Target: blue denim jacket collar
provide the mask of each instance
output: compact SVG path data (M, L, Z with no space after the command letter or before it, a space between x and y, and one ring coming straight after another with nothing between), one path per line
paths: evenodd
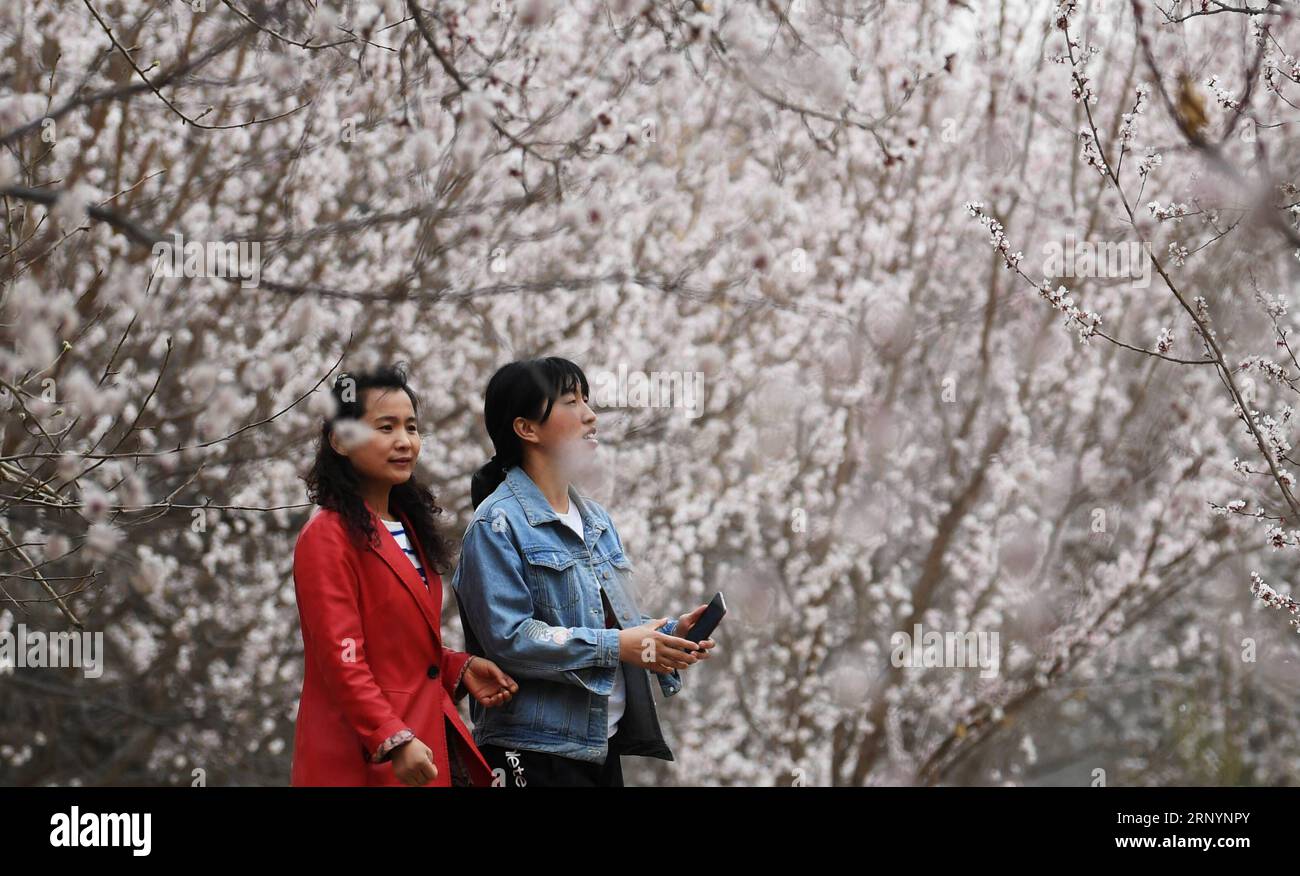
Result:
M505 481L522 508L529 524L535 527L546 522L559 520L558 515L549 502L522 466L514 466L507 471ZM590 549L608 525L602 517L593 514L589 505L583 500L576 489L571 484L568 493L571 501L576 503L583 522L585 545Z

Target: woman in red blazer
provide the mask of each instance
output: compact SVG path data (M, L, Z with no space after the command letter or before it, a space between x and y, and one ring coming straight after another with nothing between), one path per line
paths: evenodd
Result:
M431 492L412 475L421 444L416 418L418 400L407 384L402 367L340 375L332 390L337 413L324 423L315 464L306 478L310 498L319 506L304 526L295 545L293 571L304 646L304 684L297 718L291 780L293 785L490 786L492 775L459 715L455 703L468 692L487 708L503 704L517 689L516 683L490 660L443 648L440 633L441 571L447 570L450 548L434 527L438 508Z

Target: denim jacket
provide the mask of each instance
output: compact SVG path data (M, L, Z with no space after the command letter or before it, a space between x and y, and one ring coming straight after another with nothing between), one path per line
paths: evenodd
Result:
M507 704L489 709L470 699L474 742L544 752L602 764L609 752L673 759L660 730L647 668L624 662L627 704L614 738L607 740L607 706L619 661L619 629L605 628L602 587L622 629L652 620L641 612L628 585L633 569L605 508L570 487L569 495L583 518L584 539L564 524L522 467L510 468L504 481L477 509L464 535L460 562L451 582L459 602L469 653L490 658L515 679L520 688ZM656 674L664 696L681 690L681 677ZM678 623L672 618L661 631L671 633Z

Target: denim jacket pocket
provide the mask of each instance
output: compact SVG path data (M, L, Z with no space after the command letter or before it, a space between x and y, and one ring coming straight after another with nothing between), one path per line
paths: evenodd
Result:
M577 579L576 560L566 551L548 547L540 547L525 550L527 581L535 603L539 606L553 610L570 609L579 599L580 591Z

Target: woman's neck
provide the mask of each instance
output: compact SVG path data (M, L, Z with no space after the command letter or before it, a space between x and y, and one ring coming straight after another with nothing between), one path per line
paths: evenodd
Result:
M546 460L530 453L521 465L554 510L562 514L569 512L569 502L568 489L571 482L559 474Z
M391 486L387 484L378 484L363 482L360 487L361 493L366 503L382 520L391 521L396 519L391 515L389 507L389 499Z

